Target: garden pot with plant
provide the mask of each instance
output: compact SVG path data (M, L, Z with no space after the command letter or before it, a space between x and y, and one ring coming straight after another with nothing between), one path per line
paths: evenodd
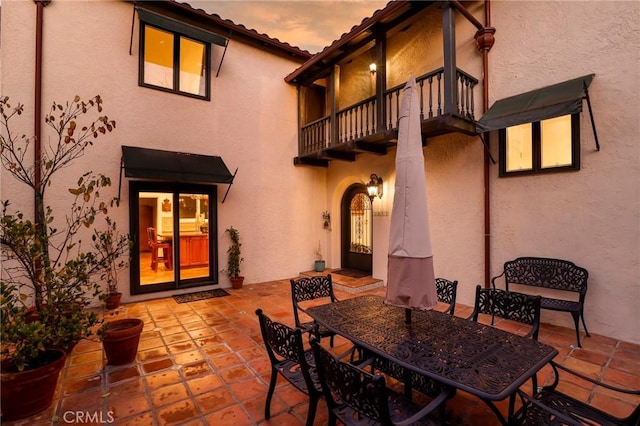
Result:
M228 259L227 262L227 269L223 271L227 274L232 284L232 288L237 289L242 288L244 277L240 275L240 263L244 260L241 256L241 247L239 231L232 226L225 230L225 233L228 234L231 241L231 244L227 250Z
M323 260L321 245L320 241L318 241L318 245L314 252L316 257L315 264L315 271L318 272L323 272L325 269L325 264L326 266L325 260Z
M82 241L82 237L101 236L97 220L101 216L106 217L110 208L117 205L117 199L104 199L99 196L112 183L108 177L88 171L73 182L66 193L56 186L53 178L59 170L66 168L85 154L85 149L94 144L96 138L113 130L116 124L106 116L95 114L102 111L102 100L98 95L85 102L77 97L62 105L54 102L44 121L50 132L43 132L43 143L39 153L34 154L35 137L28 138L23 130L13 131L13 121L24 112L22 104L11 106L8 97L0 97L0 159L5 173L28 187L34 196L33 218L12 206L9 200L2 200L2 217L0 221L2 276L0 283L0 347L3 418L22 418L46 409L51 403L60 369L64 366L66 356L57 350L69 351L79 339L91 336L100 322L97 311L88 308L96 304L101 293L100 276L110 263L115 261L128 249L128 239L116 244L116 248L106 256ZM53 208L46 203L46 190L55 192L56 200L68 194L69 212L63 217L54 217ZM31 392L23 398L28 401L23 411L8 397L19 395L25 387ZM36 384L30 380L51 373L50 379Z

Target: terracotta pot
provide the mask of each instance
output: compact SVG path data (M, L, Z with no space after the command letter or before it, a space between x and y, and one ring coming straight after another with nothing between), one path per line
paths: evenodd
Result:
M64 351L55 349L46 351L44 356L50 362L44 366L20 372L0 373L1 383L1 397L2 421L13 420L28 417L46 409L51 405L57 384L59 374L66 361L66 355ZM7 365L3 363L3 371Z
M105 300L105 305L106 309L110 310L117 309L120 305L122 294L123 293L113 293L115 294L110 294Z
M238 289L242 288L244 278L243 276L240 276L236 277L230 277L230 280L232 284L232 288L234 289Z
M130 363L134 361L136 356L141 333L144 325L142 320L135 318L129 318L113 321L108 323L108 329L104 331L103 341L103 345L109 365L122 365Z

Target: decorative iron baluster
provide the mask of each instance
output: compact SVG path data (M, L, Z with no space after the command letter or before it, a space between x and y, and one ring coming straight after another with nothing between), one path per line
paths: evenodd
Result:
M420 119L421 121L424 120L424 97L423 93L424 85L424 80L422 80L419 82L420 90Z
M389 98L389 121L387 129L392 129L392 111L393 99L392 101L393 94L391 91L388 96Z
M370 134L369 121L369 103L366 103L365 106L365 116L366 121L365 130L366 128L365 134L368 135Z
M442 75L440 72L437 76L438 90L437 103L438 107L437 110L437 114L438 116L442 115L442 109L441 90L441 85Z
M429 76L428 80L429 82L429 110L428 117L433 119L433 76Z

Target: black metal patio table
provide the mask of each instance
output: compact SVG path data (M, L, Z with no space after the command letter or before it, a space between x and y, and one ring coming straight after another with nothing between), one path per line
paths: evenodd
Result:
M307 309L307 313L323 326L348 339L377 355L439 382L447 386L466 391L480 398L490 407L502 422L507 421L493 403L514 395L517 389L559 353L551 346L492 327L436 311L413 311L411 324L405 324L405 309L384 304L382 296L366 295Z

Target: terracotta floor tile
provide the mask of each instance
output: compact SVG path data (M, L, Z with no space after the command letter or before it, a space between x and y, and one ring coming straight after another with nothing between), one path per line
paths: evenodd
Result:
M235 383L230 385L231 390L238 400L242 401L253 398L261 394L267 392L268 386L261 380L257 378L253 378L246 381Z
M254 424L252 419L240 405L234 405L234 406L223 409L205 417L209 425L214 426L226 425L243 426L250 426Z
M218 369L222 369L228 367L242 364L242 360L234 353L228 353L230 354L215 357L210 359L211 363Z
M155 338L148 339L142 340L140 340L138 348L143 351L148 349L159 348L157 347L162 347L164 344L163 340L159 337Z
M240 365L223 370L220 370L219 373L223 380L228 384L230 384L247 379L254 376L252 372L244 365Z
M177 370L167 370L154 374L145 376L145 380L149 389L154 389L181 382L182 378Z
M189 330L188 333L194 340L196 339L214 336L214 332L211 328L207 327L200 327L202 328L192 329L194 330Z
M223 341L219 336L215 335L199 338L195 338L194 340L196 344L200 347L204 347L213 345L223 343Z
M77 344L73 351L73 355L95 351L102 352L102 345L99 341L95 341L84 339Z
M165 330L169 329L178 328L182 331L184 330L179 321L177 318L170 318L172 319L160 320L156 320L155 323L156 327L160 328L161 330Z
M231 349L227 346L224 344L217 344L219 345L214 345L205 347L202 349L205 354L209 357L218 357L219 355L231 353Z
M137 416L142 414L150 409L149 403L145 395L133 396L135 397L116 399L109 399L109 410L112 411L116 419L121 419L126 417Z
M212 369L205 360L202 360L191 364L185 365L181 368L182 375L186 380L205 375L209 375L212 373Z
M64 393L67 395L80 392L89 392L93 390L98 390L102 388L102 375L96 373L96 375L84 377L83 378L66 380L64 383Z
M179 332L181 333L177 333L163 336L163 339L166 345L172 345L177 343L186 342L191 340L191 336L186 332Z
M113 368L115 367L107 367L107 383L110 384L126 380L134 377L138 377L141 375L136 365L132 365L130 366Z
M138 396L146 391L145 390L144 383L142 378L135 379L110 385L109 385L107 389L108 395L110 399L127 398L134 396Z
M168 358L159 359L147 362L142 365L143 371L147 374L166 369L172 367L174 364L172 360Z
M159 407L179 401L188 398L188 393L186 387L183 383L176 383L176 384L165 386L155 390L151 391L151 401L154 407Z
M102 367L102 361L91 361L93 362L83 363L78 365L72 366L67 367L66 373L68 377L76 377L76 378L88 376L93 376L101 371Z
M96 389L81 393L77 393L63 398L61 404L61 412L70 411L83 411L89 409L87 408L99 407L103 401L103 393L101 389Z
M184 341L186 342L182 342L174 344L168 345L167 347L170 353L175 354L182 352L184 352L196 349L197 347L193 342L189 341Z
M147 412L142 414L120 419L116 419L112 424L118 426L122 425L125 426L145 426L152 425L154 421L153 413Z
M168 350L164 347L159 347L150 350L142 351L139 350L137 356L140 361L148 361L156 359L163 358L168 356Z
M216 374L207 374L207 375L190 379L186 382L192 394L197 395L222 387L224 383L222 381L220 377Z
M180 325L173 325L175 326L162 327L160 328L159 333L163 336L186 332L186 330Z
M200 361L204 359L204 355L200 351L196 349L191 351L179 353L174 355L175 362L179 365L184 365L191 364L195 362Z
M199 416L199 413L193 401L189 400L184 400L158 410L157 409L155 418L159 426L169 425L173 425L186 422L186 421L191 420Z
M221 387L201 395L195 397L198 406L203 413L210 413L228 406L235 404L236 402L232 395L225 387Z
M89 362L102 362L103 356L103 351L91 351L89 352L81 353L78 355L72 355L67 362L67 366L73 366Z

